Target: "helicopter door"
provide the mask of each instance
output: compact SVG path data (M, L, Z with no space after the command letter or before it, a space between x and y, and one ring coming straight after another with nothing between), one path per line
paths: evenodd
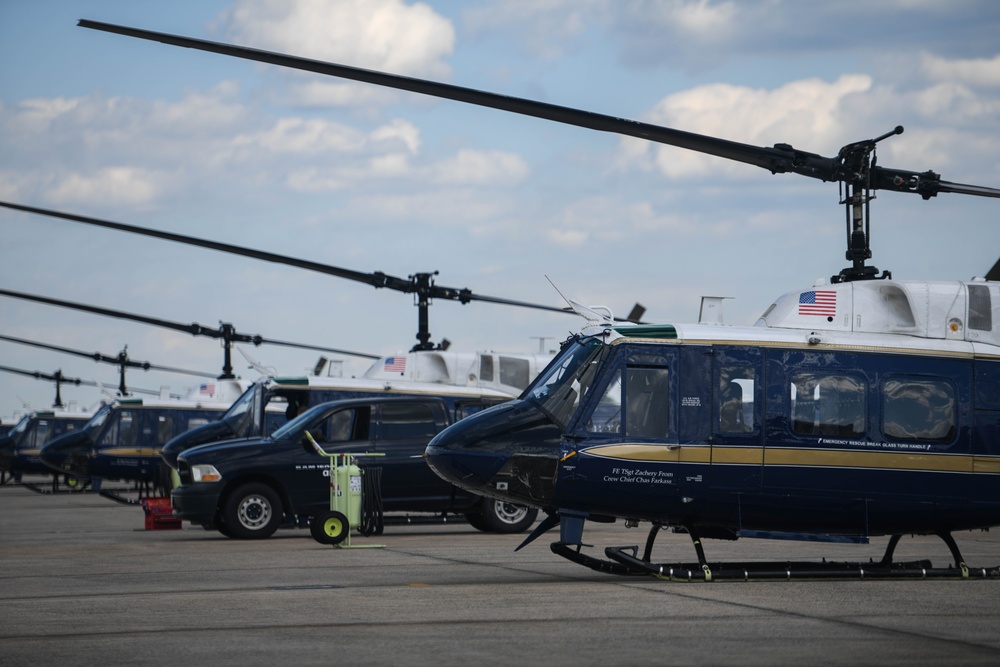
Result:
M676 494L682 481L679 472L682 450L677 435L677 349L657 354L629 354L623 363L608 364L608 370L595 383L595 392L578 419L575 438L579 457L575 479L603 479L608 496L627 506L634 504L636 498L659 497Z
M714 395L712 437L712 486L717 489L739 492L760 492L764 452L762 434L763 384L763 354L760 349L747 347L736 348L716 346L713 361L713 375Z

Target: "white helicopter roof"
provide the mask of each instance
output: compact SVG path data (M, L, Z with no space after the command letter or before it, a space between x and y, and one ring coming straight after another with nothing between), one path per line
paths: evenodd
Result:
M959 352L1000 356L1000 283L976 279L972 281L940 282L871 280L829 284L822 280L809 289L785 293L768 308L753 327L740 327L717 324L639 325L615 324L609 340L624 337L633 339L722 340L749 342L753 341L811 345L826 344ZM611 323L591 321L584 333L598 333L597 329L607 330Z

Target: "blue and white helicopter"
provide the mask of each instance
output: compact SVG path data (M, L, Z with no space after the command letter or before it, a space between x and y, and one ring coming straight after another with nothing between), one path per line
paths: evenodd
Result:
M687 580L870 577L1000 576L1000 568L969 568L951 533L1000 524L1000 267L973 281L937 282L897 281L870 265L868 205L877 190L916 194L927 200L944 192L1000 198L999 189L943 181L937 173L892 169L875 164L875 144L902 132L901 126L877 138L849 144L831 158L782 145L760 147L535 101L243 47L81 19L83 27L379 85L662 143L761 167L773 173L792 173L841 184L847 211L848 267L832 278L777 298L753 327L724 326L708 319L694 324L632 325L580 308L591 321L515 401L473 415L439 434L427 447L426 459L439 476L482 495L538 507L549 515L525 543L558 526L553 552L599 571ZM706 558L701 539L764 536L865 540L871 536L891 536L882 561L868 563L715 563ZM587 520L651 524L645 547L611 547L598 559L583 552ZM894 551L902 534L937 534L948 544L955 562L951 567L932 567L928 561L895 563ZM697 563L655 563L651 557L655 538L664 527L688 532L696 549Z

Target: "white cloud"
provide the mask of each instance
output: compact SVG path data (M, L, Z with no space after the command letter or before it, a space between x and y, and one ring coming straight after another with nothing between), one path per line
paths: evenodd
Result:
M141 168L123 167L107 167L90 174L73 173L62 179L50 193L51 199L58 203L84 204L106 206L113 203L133 205L146 204L154 200L159 193L160 185L163 181L163 174Z
M444 60L454 49L455 33L450 22L424 3L409 4L399 0L242 0L238 0L223 16L230 37L241 44L305 57L409 75L437 77L447 76L449 69Z
M973 86L992 87L1000 87L1000 53L991 58L967 59L956 59L952 60L927 53L923 53L921 59L921 69L928 78L935 81L948 82L953 84L962 83Z
M709 84L671 95L661 100L645 118L649 123L758 146L768 146L778 143L789 143L798 148L815 151L815 146L838 146L846 142L845 131L851 124L845 122L845 106L851 97L872 90L872 78L865 75L843 75L831 84L816 78L794 81L771 90L726 84ZM721 168L732 174L747 173L745 166L682 149L629 139L622 141L618 162L648 169L654 164L659 171L670 178L695 177L718 173Z
M453 156L429 167L423 175L430 181L437 184L462 185L502 186L515 184L523 180L529 173L528 164L518 155L500 151L479 151L466 149L460 151Z

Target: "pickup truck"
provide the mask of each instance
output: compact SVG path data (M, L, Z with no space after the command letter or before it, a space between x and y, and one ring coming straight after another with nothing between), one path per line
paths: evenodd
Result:
M194 447L181 453L176 460L181 484L172 490L172 505L176 516L238 539L269 538L281 525L303 525L330 507L329 460L316 452L306 432L327 452L376 453L380 457L370 459L368 474L379 472L382 512L460 513L478 530L511 533L526 531L538 516L534 509L472 495L439 478L427 465L422 456L428 442L452 422L445 402L438 397L348 399L323 403L304 412L267 437L223 441Z

